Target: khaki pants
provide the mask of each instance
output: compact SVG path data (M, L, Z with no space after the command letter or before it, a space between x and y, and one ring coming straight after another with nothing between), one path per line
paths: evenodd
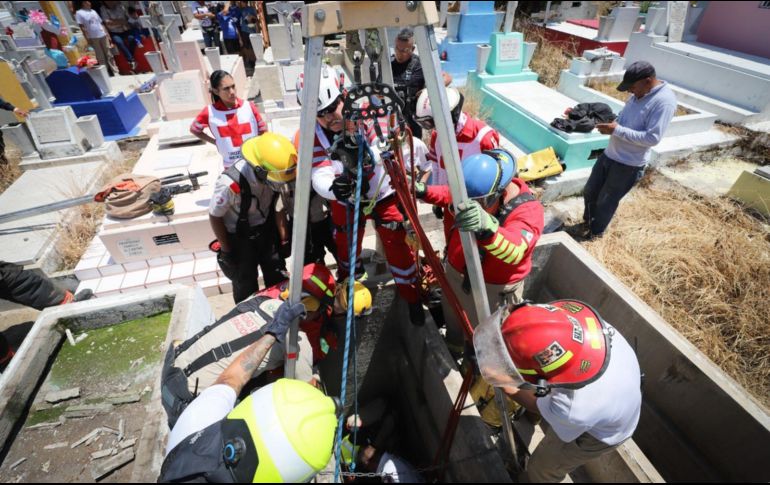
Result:
M493 313L502 306L518 303L522 300L523 290L523 281L508 285L499 285L489 284L485 285L491 313ZM473 297L471 292L466 293L463 287L464 275L446 263L445 270L448 281L458 299L461 307L465 310L472 327L476 328L479 324L476 314ZM464 332L458 319L447 298L442 298L442 307L447 326L446 342L451 351L460 352L463 347Z
M109 41L107 36L99 38L89 38L88 41L89 45L94 49L96 57L100 65L104 65L115 74L118 75L118 70L109 48Z
M576 439L568 443L561 441L551 427L547 425L544 439L537 447L529 460L527 469L519 478L519 483L557 483L562 481L566 475L586 463L612 451L621 444L609 445L595 438L588 433L584 433Z

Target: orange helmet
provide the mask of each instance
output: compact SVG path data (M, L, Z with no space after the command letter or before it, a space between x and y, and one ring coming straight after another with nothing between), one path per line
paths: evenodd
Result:
M302 284L302 297L308 311L315 311L321 303L328 306L333 304L335 291L335 280L330 270L325 265L314 263L304 265L303 271ZM288 281L285 287L279 296L284 300L288 299L289 291ZM309 296L316 300L319 304L309 301L305 301Z
M598 379L606 369L609 361L611 335L607 325L594 309L585 303L572 300L560 300L545 304L524 304L515 309L500 326L500 314L475 330L474 339L480 370L490 384L501 386L529 387L525 383L533 384L537 395L544 396L554 387L574 389L580 388Z

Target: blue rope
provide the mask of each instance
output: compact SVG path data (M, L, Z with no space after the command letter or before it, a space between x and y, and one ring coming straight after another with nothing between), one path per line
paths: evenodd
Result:
M341 382L341 394L340 398L343 410L345 405L347 386L348 365L350 354L351 333L354 326L354 316L355 268L356 267L358 232L363 167L364 139L360 131L356 136L358 147L358 167L355 193L354 218L351 244L349 246L348 303L346 325L346 335L343 360L343 366ZM344 411L339 418L335 451L336 459L334 482L339 483L340 472L342 433L345 417Z

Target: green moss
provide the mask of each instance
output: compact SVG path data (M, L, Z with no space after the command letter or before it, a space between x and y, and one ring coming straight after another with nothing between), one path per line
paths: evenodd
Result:
M60 407L55 407L30 413L25 423L26 427L45 422L50 422L57 421L64 412L67 406L58 406Z
M129 374L138 374L145 368L159 362L162 356L161 346L164 342L170 320L170 311L161 314L106 327L87 331L88 337L77 345L73 347L65 341L57 356L50 373L50 382L57 387L63 388L76 386L83 382L114 381L127 378ZM131 363L141 358L145 358L132 369Z

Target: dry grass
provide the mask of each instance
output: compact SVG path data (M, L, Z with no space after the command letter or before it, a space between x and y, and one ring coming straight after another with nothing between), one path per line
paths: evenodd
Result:
M541 30L524 19L518 20L515 30L525 33L524 34L526 42L537 42L538 45L535 51L529 67L539 75L539 82L549 87L554 88L558 85L561 70L568 69L572 58L577 56L577 42L570 45L564 44L558 44L550 41L545 38Z
M593 80L589 80L586 84L586 87L593 89L613 98L621 101L626 102L629 96L628 92L622 92L617 90L618 82L610 82ZM677 105L677 109L674 116L683 116L696 113L694 111L690 110L681 105Z
M5 154L8 160L9 164L0 164L0 193L4 192L15 181L21 176L22 172L19 167L21 155L20 151L7 143L5 151Z
M104 217L105 209L103 204L91 203L77 206L66 222L61 224L59 235L54 247L59 263L58 271L74 269L89 245L98 232ZM110 165L101 176L97 184L98 188L117 175L131 171L141 155L142 151L147 143L147 139L120 143L124 158L121 163ZM82 194L70 194L71 197L77 197Z
M487 107L482 107L482 98L480 90L470 89L465 86L458 89L462 94L464 98L463 107L463 111L474 117L483 121L487 122L491 114L491 108Z
M726 199L707 199L694 195L677 185L675 189L661 187L657 180L647 179L634 193L634 197L622 204L606 236L585 246L588 250L685 337L756 397L766 406L770 407L770 286L770 230L760 222L746 215L737 205Z
M742 126L724 122L715 123L716 128L726 133L741 137L735 145L741 150L741 157L760 165L766 165L770 164L770 133L755 131Z

